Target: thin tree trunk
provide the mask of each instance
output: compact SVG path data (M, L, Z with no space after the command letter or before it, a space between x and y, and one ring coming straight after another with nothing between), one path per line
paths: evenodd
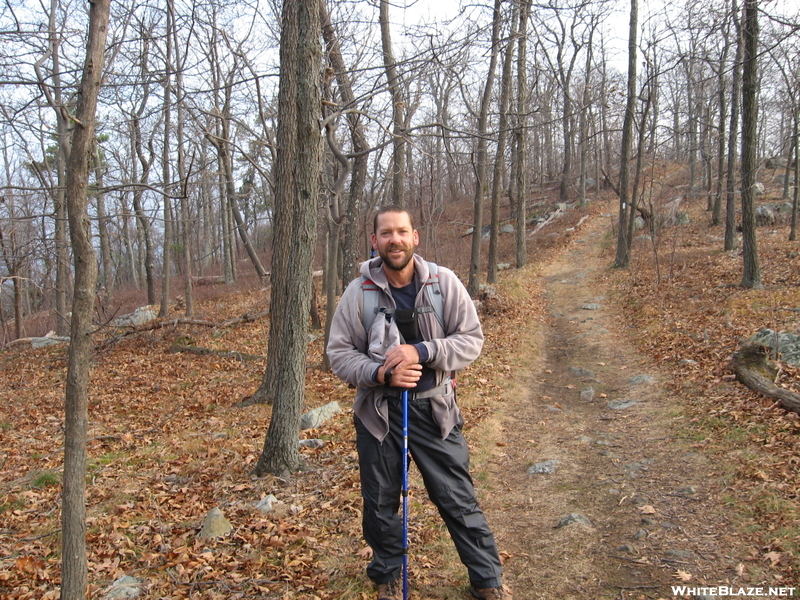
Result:
M66 198L75 270L75 288L73 298L67 373L65 388L65 445L62 514L62 575L61 600L83 600L86 596L88 569L86 553L86 534L85 471L88 419L88 399L89 377L93 351L92 333L94 329L92 321L97 273L97 268L88 213L88 171L95 135L95 116L103 69L104 53L110 10L110 0L94 0L89 6L89 33L85 60L76 110L71 150L66 177Z
M490 239L487 263L487 282L491 284L495 283L497 279L497 266L499 250L499 233L501 185L505 168L505 160L507 141L508 115L509 100L511 93L512 67L516 33L513 29L517 21L519 8L515 3L511 19L512 25L512 31L507 42L504 56L501 83L499 114L499 131L493 173L491 196L491 218Z
M162 278L161 301L159 316L163 318L169 316L170 276L172 258L173 226L171 200L170 195L172 190L170 169L171 105L172 50L174 19L174 9L173 0L167 0L165 63L163 108L164 130L164 136L162 154L162 162L164 233L164 240L162 248Z
M759 33L758 14L758 0L745 0L744 5L745 14L743 31L744 47L744 58L742 74L742 222L743 248L743 272L741 286L749 288L762 288L757 246L754 211L755 197L755 186L757 182L758 164L757 156L758 94L758 37Z
M499 39L501 20L501 6L502 0L495 0L493 15L493 22L490 60L486 83L483 91L477 130L477 147L474 164L476 179L473 205L474 209L470 267L468 285L468 290L471 296L476 296L480 290L480 261L484 206L487 183L487 146L486 135L488 124L488 115L490 107L499 47Z
M524 0L520 12L520 16L517 69L517 128L515 132L517 155L516 174L517 178L516 187L516 220L515 243L516 267L521 269L527 262L526 232L527 220L527 130L528 122L527 105L527 31L531 5L531 0Z
M731 9L731 18L733 22L736 39L736 49L732 77L731 107L726 178L726 215L724 241L724 251L729 252L736 248L736 188L737 180L736 176L738 157L740 103L741 95L741 74L743 51L743 41L740 20L739 20L737 0L732 0Z
M405 152L405 120L403 114L404 99L393 53L391 39L389 17L389 0L380 0L379 7L379 19L381 31L381 42L388 87L392 100L393 138L393 152L391 165L392 173L392 204L404 207L406 159Z
M634 118L636 97L637 36L638 6L638 0L631 0L628 52L628 78L626 110L623 123L621 156L620 161L619 208L617 249L614 266L620 268L629 267L630 259L630 253L628 239L628 218L632 219L633 215L629 213L629 160L631 149L631 141Z

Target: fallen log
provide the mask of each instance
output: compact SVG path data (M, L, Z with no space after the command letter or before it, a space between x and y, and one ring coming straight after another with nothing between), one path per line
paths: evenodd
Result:
M753 390L767 397L777 401L784 409L800 414L800 394L775 385L774 380L778 372L769 362L768 358L771 350L767 347L751 343L745 343L739 347L728 364L727 369L735 373L737 380Z

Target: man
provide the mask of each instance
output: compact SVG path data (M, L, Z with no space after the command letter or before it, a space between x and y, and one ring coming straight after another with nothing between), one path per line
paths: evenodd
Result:
M363 502L363 536L373 550L373 559L367 569L368 577L378 585L378 600L400 600L402 596L402 521L398 513L402 483L402 390L408 390L408 444L411 455L420 472L431 500L437 506L469 575L473 597L486 600L513 600L509 591L502 585L500 562L495 540L478 505L470 475L468 448L461 431L462 422L449 373L467 366L479 356L483 343L483 334L475 307L464 286L450 269L436 267L438 277L431 277L431 266L414 252L420 240L409 212L394 205L380 209L375 216L371 243L380 256L361 264L361 276L349 284L342 297L333 318L327 352L334 374L358 389L354 406ZM377 294L378 300L374 315L363 315L366 294ZM440 303L430 301L437 292L443 297Z

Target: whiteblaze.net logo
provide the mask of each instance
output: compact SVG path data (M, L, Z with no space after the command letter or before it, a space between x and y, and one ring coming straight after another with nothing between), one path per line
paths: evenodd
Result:
M678 596L696 596L727 597L800 597L800 593L796 594L797 588L793 587L731 587L727 586L707 587L671 586L673 595Z

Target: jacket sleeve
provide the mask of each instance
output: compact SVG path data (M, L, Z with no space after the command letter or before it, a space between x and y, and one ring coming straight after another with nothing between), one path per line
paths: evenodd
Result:
M372 387L378 385L372 378L374 372L382 363L374 360L368 356L367 337L360 317L363 307L363 296L361 279L357 278L348 285L338 304L332 320L327 349L327 355L334 374L345 382L356 387Z
M452 270L439 266L439 283L443 297L443 316L445 336L424 342L429 352L428 366L441 371L451 371L463 369L477 359L482 350L484 337L475 306L465 287Z

